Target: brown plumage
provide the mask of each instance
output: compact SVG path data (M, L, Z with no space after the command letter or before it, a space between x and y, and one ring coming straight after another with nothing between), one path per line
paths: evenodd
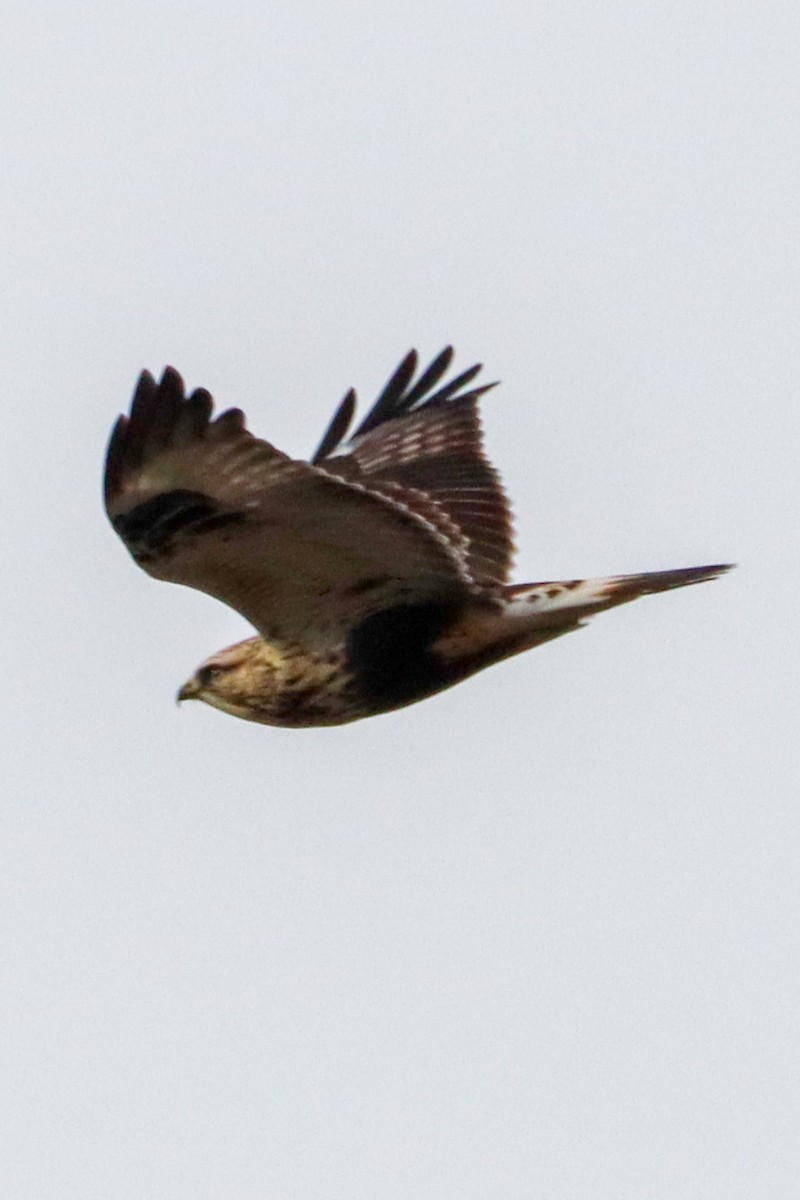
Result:
M186 396L180 375L168 367L158 384L148 372L141 374L128 416L118 418L106 458L105 501L110 520L135 559L151 576L204 590L242 613L260 634L211 657L179 692L179 699L198 698L235 715L268 724L294 726L338 724L403 706L446 688L487 665L572 630L595 613L643 595L710 579L728 568L722 565L563 583L508 585L513 546L510 508L496 472L484 457L477 399L495 384L471 387L480 365L441 385L454 353L448 346L415 381L417 353L408 353L363 421L347 439L355 408L355 392L348 391L310 463L293 459L248 432L239 409L212 418L212 397L202 388Z

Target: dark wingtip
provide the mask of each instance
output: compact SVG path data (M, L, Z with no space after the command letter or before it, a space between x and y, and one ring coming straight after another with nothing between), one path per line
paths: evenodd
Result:
M425 370L417 381L403 396L399 397L395 409L395 415L399 415L415 406L417 402L430 393L448 369L453 358L454 352L452 345L448 345L439 353Z
M450 366L455 354L454 347L448 344L442 349L414 382L419 360L418 352L412 348L403 358L360 424L350 433L356 402L355 393L351 388L336 411L311 462L318 463L336 451L346 437L359 438L386 422L434 404L443 404L452 397L461 400L475 400L496 386L499 380L465 391L463 390L482 369L482 364L475 364L435 391Z
M130 416L120 416L113 428L107 451L104 480L106 506L122 488L126 474L141 467L145 460L174 443L178 436L185 440L203 436L210 419L213 403L210 393L205 389L199 388L187 398L183 378L173 366L166 366L158 383L150 371L144 369L139 375L130 405Z
M104 497L106 505L119 490L123 471L123 459L125 438L130 418L121 413L113 426L106 453L104 477Z
M494 383L467 391L463 390L482 369L482 364L475 364L435 391L453 361L455 351L452 345L447 345L432 361L416 382L411 383L418 361L416 351L411 351L402 362L371 410L356 431L355 436L367 433L382 423L434 404L443 404L452 397L461 400L475 399L495 385Z
M172 365L167 365L164 369L159 384L159 391L163 393L167 393L180 396L182 399L185 394L185 384L182 376Z
M356 391L351 388L344 397L336 411L316 451L310 460L312 464L316 464L333 452L346 436L352 421L356 406Z

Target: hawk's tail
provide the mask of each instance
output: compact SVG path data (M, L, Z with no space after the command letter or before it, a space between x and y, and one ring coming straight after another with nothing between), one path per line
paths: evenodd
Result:
M713 579L730 569L732 564L713 565L583 580L514 585L504 589L504 594L519 618L525 613L530 617L541 616L543 624L549 624L547 617L552 617L554 625L576 623L584 618L647 594L656 593Z
M730 564L715 565L593 579L513 585L504 587L500 606L483 606L470 609L457 624L435 643L434 650L441 659L455 663L467 673L480 667L538 645L576 629L595 614L645 595L710 580L730 569Z

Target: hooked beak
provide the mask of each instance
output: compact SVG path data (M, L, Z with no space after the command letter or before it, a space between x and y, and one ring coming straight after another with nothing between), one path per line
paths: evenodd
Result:
M194 680L190 680L182 686L178 692L176 698L176 703L179 704L184 701L198 698L200 689Z

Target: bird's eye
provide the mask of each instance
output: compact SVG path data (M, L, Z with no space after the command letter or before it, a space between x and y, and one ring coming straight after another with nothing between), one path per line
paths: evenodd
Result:
M199 669L197 676L200 687L207 687L212 684L214 680L221 672L221 667L206 665Z

